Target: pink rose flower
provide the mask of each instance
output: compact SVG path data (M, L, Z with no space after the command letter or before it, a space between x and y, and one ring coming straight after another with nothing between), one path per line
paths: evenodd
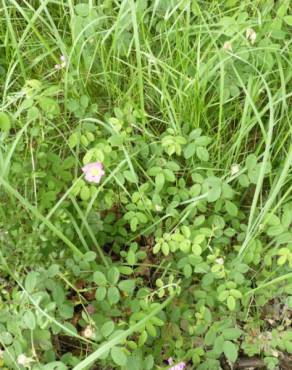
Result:
M181 362L175 365L168 369L171 370L183 370L186 366L185 362ZM170 357L168 360L169 365L173 365L173 359Z
M92 163L86 164L82 169L82 170L85 175L85 179L89 182L95 183L98 184L101 180L101 178L105 173L103 169L103 164L100 162L94 162Z

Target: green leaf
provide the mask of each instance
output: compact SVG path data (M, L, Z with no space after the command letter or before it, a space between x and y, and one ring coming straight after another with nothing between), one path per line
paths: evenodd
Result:
M275 236L279 235L285 231L284 227L281 224L279 225L272 226L267 229L267 234L270 236Z
M91 195L91 193L89 187L85 185L86 186L83 186L80 192L80 198L84 201L86 201L90 199Z
M236 266L236 270L239 272L244 274L245 273L250 269L248 265L244 263L237 263Z
M27 276L26 275L25 284L25 289L26 289L28 293L32 293L34 290L37 284L37 280L39 275L38 273L33 271L34 272L29 272Z
M288 340L283 342L285 343L284 344L288 353L291 354L292 354L292 342Z
M71 134L68 140L69 147L72 149L79 143L79 134L75 132L76 133Z
M206 235L204 234L200 234L196 235L193 241L195 244L200 244L206 239Z
M131 211L127 212L124 214L124 219L129 221L130 220L135 216L135 212Z
M148 219L146 215L145 214L141 212L137 212L136 215L137 219L138 217L139 222L143 223L147 223Z
M245 174L241 174L238 178L239 183L242 187L246 188L244 187L248 187L250 182L248 176Z
M102 272L98 271L96 271L93 275L93 280L97 285L101 286L105 286L107 284L107 280L105 276Z
M137 229L138 222L138 218L137 217L133 217L130 221L130 225L131 231L135 232Z
M2 112L0 112L0 130L7 132L10 130L11 126L10 118L9 117L6 113Z
M289 204L291 208L289 209L285 209L285 210L282 217L282 224L285 228L289 228L289 227L292 222L292 203Z
M99 286L96 291L95 296L96 300L99 301L103 301L105 298L107 290L104 286Z
M204 342L206 346L210 346L214 344L216 337L216 331L212 326L208 331L205 336Z
M24 314L22 320L25 327L31 330L34 330L36 326L36 322L35 317L32 311L31 310L27 310Z
M75 5L75 8L74 6L77 15L79 15L83 17L87 17L89 13L89 8L88 4L82 3Z
M175 182L176 178L175 175L172 170L168 169L164 169L163 172L166 180L170 182Z
M118 268L114 266L110 268L107 274L108 280L111 284L117 284L118 281L120 277L120 273Z
M107 296L108 300L111 305L118 303L120 299L120 295L119 290L115 287L110 287L107 292Z
M94 152L91 150L89 150L85 155L83 158L83 163L85 164L89 164L87 163L91 162L92 159L94 155Z
M140 335L138 341L138 346L141 347L144 345L147 340L148 336L147 332L145 329Z
M203 147L208 145L213 140L210 137L206 136L202 136L200 137L195 139L196 146L197 145Z
M223 345L223 351L227 359L233 363L237 360L238 354L238 349L236 345L230 341L225 341Z
M249 171L253 169L256 166L257 162L257 157L253 154L251 154L247 156L246 161L246 166Z
M191 245L190 241L188 239L184 239L186 240L181 241L179 247L181 251L185 253L189 253Z
M292 238L292 233L290 232L285 232L276 237L276 241L280 244L283 244L291 242Z
M191 234L190 228L188 226L184 225L181 227L181 231L186 238L190 238Z
M149 176L155 176L160 173L162 172L162 168L161 167L153 166L155 167L151 167L150 170L149 168L147 172Z
M118 285L119 289L129 294L130 295L132 294L135 288L135 280L121 280Z
M145 370L149 370L153 369L154 365L154 359L152 355L148 355L148 357L147 355L144 361L144 368Z
M39 115L39 109L36 107L32 107L28 110L27 115L28 120L34 120L38 119Z
M277 17L280 17L281 18L285 16L289 7L289 0L283 0L282 3L277 10Z
M123 174L127 181L131 183L135 183L137 182L137 178L136 174L131 171L127 170L128 171L124 171Z
M121 274L126 275L132 275L133 273L133 269L131 267L127 266L119 266L119 270Z
M238 209L236 205L232 202L228 200L225 201L225 206L226 210L230 216L236 217L238 213Z
M234 195L234 191L230 185L228 183L224 182L222 184L222 195L224 199L232 199Z
M91 251L89 251L85 253L83 258L84 260L84 261L88 262L92 262L96 260L96 256L97 256L95 252Z
M129 250L127 254L127 258L126 258L128 263L131 265L133 265L137 262L136 260L136 256L134 251L133 250Z
M222 335L223 335L225 340L233 340L237 339L242 335L242 331L240 329L236 328L227 328L222 331Z
M287 255L282 255L282 256L278 258L277 263L280 267L281 266L285 264L287 260Z
M219 355L223 352L224 339L222 335L219 336L215 339L213 349L216 354Z
M196 154L199 159L205 162L207 162L209 159L209 154L206 148L202 147L198 147L196 150Z
M284 19L285 23L286 23L290 26L292 26L292 15L286 15L288 16L284 16Z
M2 344L9 345L13 342L13 338L11 334L10 333L6 331L2 331L1 333L0 331L0 341Z
M218 296L218 300L222 302L226 300L229 295L229 291L225 290L223 290Z
M221 180L218 178L214 176L210 176L212 177L208 177L204 182L203 185L205 189L203 190L208 192L207 199L210 202L214 202L221 197Z
M227 299L227 305L230 311L234 311L236 306L236 302L234 297L230 295Z
M166 164L167 168L171 170L172 171L179 171L180 169L180 165L174 161L168 161Z
M146 326L146 329L150 336L155 337L157 336L157 331L155 327L151 322L147 322L145 326Z
M66 297L65 292L62 285L58 283L55 283L53 286L52 293L53 299L59 307L60 306L64 303Z
M188 264L186 264L183 268L183 272L186 278L190 278L192 275L192 267Z
M154 246L153 250L153 254L155 254L159 253L159 252L161 248L161 244L159 243L158 243Z
M106 322L102 325L102 326L100 330L102 335L105 337L108 337L114 330L115 325L113 321L111 320Z
M200 194L201 190L201 185L199 184L194 184L190 189L189 191L191 196L194 197L198 196Z
M124 137L122 135L116 134L117 135L113 135L108 139L111 145L117 147L121 147L119 146L123 145Z
M80 103L82 107L87 108L89 103L89 97L86 95L82 95L80 98ZM86 5L87 9L89 7L85 4L82 5ZM81 5L80 3L79 5Z
M165 242L163 243L162 244L161 249L163 254L166 256L169 254L169 245ZM154 252L155 254L155 251Z
M231 294L234 298L238 299L242 298L242 294L239 290L235 289L231 289L230 292L230 296Z
M62 165L62 169L64 170L71 169L75 166L76 162L76 159L72 156L68 156L64 161L63 159Z
M156 175L155 180L156 191L159 192L161 191L163 187L165 182L165 178L163 173L160 173Z
M127 362L127 357L125 353L122 349L123 348L117 347L113 347L111 350L111 356L116 365L121 366L125 366Z
M200 256L202 252L202 250L201 246L197 244L193 244L192 247L192 253L196 256Z
M265 222L270 226L276 226L280 224L281 222L279 217L274 214L270 213L267 213L266 218L265 216L264 222Z
M72 304L66 303L62 303L58 308L59 313L62 318L66 320L71 319L73 317L74 313L74 306Z
M193 142L189 144L185 147L184 152L184 157L187 159L191 158L195 153L196 151L196 144Z
M133 351L129 357L127 359L127 363L125 368L124 369L143 370L144 370L141 353L135 350L137 347L137 346L136 342L132 341L128 341L127 343L130 350L133 350Z
M55 264L54 264L50 266L47 271L48 277L53 278L51 277L55 277L58 274L60 269L59 265Z
M43 370L67 370L68 368L63 362L57 361L53 361L48 364L44 365L42 365Z
M48 114L53 116L61 114L60 113L60 109L58 104L54 99L43 96L39 98L39 105L44 112Z
M189 139L192 140L198 139L201 135L202 134L202 130L201 128L197 128L197 129L192 130L190 134L189 135Z

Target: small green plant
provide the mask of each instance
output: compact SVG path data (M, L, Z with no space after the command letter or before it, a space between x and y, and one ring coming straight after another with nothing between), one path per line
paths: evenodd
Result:
M291 113L289 109L291 77L290 29L292 24L288 1L238 1L156 0L123 0L19 2L2 0L0 27L0 88L2 97L0 112L0 367L4 369L56 370L101 368L126 370L183 369L211 370L233 368L251 357L268 369L277 369L291 363L292 347L291 315L292 293Z

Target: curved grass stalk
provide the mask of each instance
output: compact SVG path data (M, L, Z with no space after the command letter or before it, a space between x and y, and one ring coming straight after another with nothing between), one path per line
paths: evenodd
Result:
M287 157L283 168L280 175L271 192L270 196L266 202L265 206L263 208L251 227L241 247L239 252L239 256L242 255L248 246L249 243L252 239L254 234L265 216L279 193L289 172L290 168L292 164L292 146L291 144L289 151L288 157Z
M108 269L109 265L101 248L97 241L95 236L84 215L78 204L73 196L69 195L69 197L77 212L82 221L82 222L86 229L89 235L92 240L103 263Z
M276 278L255 288L250 290L244 294L247 296L256 292L262 289L266 288L270 286L281 282L285 280L289 280L292 279L292 273L288 273L284 275Z
M73 370L82 370L86 368L116 345L120 343L133 333L138 330L153 317L165 308L172 300L176 296L173 293L167 300L157 307L153 309L154 310L141 320L125 331L107 342L99 347L99 348L73 368Z
M40 220L60 239L75 253L80 256L83 256L83 254L65 235L53 224L42 215L37 209L37 208L32 205L15 189L5 180L1 177L0 178L0 184L5 188L7 192L15 198L23 205L25 209L31 212L36 218Z
M37 302L31 296L27 291L23 285L14 275L14 274L7 264L5 259L0 250L0 260L1 264L0 269L4 270L5 272L11 276L11 277L21 289L33 306L43 315L51 322L52 322L66 333L69 335L79 339L80 340L87 343L91 343L93 342L77 334L73 331L68 328L54 318L41 308Z
M239 257L244 251L248 247L248 242L252 235L254 228L252 224L254 220L254 216L258 200L262 186L264 178L265 172L270 154L270 149L272 141L273 133L273 129L275 124L274 117L274 110L273 101L270 89L263 75L253 65L252 67L261 79L264 85L268 98L268 104L270 113L269 118L268 131L265 138L265 149L263 154L263 158L255 191L250 211L247 229L246 236L244 241L239 252ZM254 111L258 117L260 126L262 125L262 121L258 115L258 111L255 106L239 74L234 66L232 66L233 70L237 77L246 95L249 99ZM237 59L241 60L241 58L234 55Z
M28 121L17 134L7 154L3 160L3 164L1 170L1 177L9 178L8 177L8 171L9 167L13 154L16 149L18 143L21 138L21 137L27 128L28 126L32 121Z
M130 5L132 22L134 34L134 41L136 52L137 66L138 80L138 84L140 100L140 107L143 114L142 117L143 126L145 126L145 117L144 96L144 91L143 78L142 67L141 50L139 36L138 26L136 14L136 5L134 1L135 0L131 0Z

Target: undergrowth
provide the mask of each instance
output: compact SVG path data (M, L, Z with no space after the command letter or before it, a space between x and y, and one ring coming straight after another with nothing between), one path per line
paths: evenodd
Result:
M291 109L291 34L292 18L289 1L219 1L175 0L30 1L2 0L0 10L0 87L2 96L0 114L0 257L1 261L0 330L0 367L4 369L127 369L140 370L163 369L190 369L207 370L244 368L291 369L292 339L292 286Z

